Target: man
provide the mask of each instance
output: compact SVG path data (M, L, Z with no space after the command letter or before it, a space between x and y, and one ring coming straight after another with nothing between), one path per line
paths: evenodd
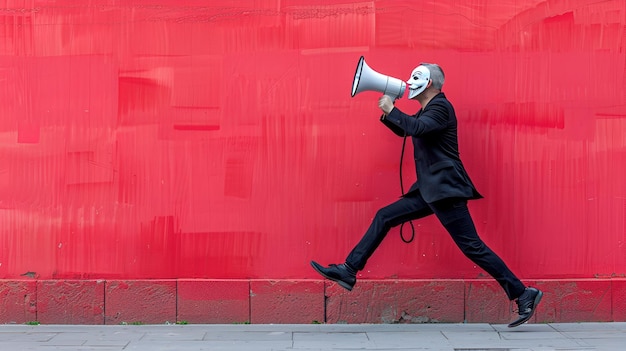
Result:
M459 157L457 133L457 121L454 109L441 90L444 82L444 73L437 64L422 63L414 69L408 82L409 92L408 98L417 100L422 107L415 116L409 116L395 107L391 97L383 95L377 103L383 114L380 120L398 136L412 136L417 179L408 192L395 202L379 210L367 231L342 264L332 264L327 268L311 260L312 267L323 276L334 281L347 290L351 290L356 282L356 273L364 268L367 261L377 248L391 228L406 222L434 214L449 233L456 244L467 257L493 277L503 288L509 299L517 301L519 316L508 327L516 327L526 322L532 317L543 294L538 289L525 286L509 269L500 257L495 254L479 237L467 207L467 200L482 198L473 185Z

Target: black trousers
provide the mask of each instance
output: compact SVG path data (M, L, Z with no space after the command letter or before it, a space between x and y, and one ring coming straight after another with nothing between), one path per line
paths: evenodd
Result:
M370 226L360 241L348 255L345 263L358 270L362 270L366 263L385 237L391 228L401 224L401 223L435 214L439 220L451 236L455 243L468 258L493 277L502 287L510 300L514 300L524 292L525 286L510 270L499 256L494 253L479 237L469 212L466 199L447 199L427 204L419 192L402 198L378 211Z

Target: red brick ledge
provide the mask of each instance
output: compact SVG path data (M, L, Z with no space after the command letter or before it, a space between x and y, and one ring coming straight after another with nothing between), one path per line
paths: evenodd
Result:
M317 323L460 323L507 323L514 317L510 303L494 280L360 280L351 293L331 282L320 280L218 280L180 279L176 280L0 280L0 323L24 323L37 321L43 324L156 324L182 322L197 324L248 323L302 324ZM545 291L544 298L531 322L594 322L626 321L626 279L622 278L604 279L539 280L529 283Z

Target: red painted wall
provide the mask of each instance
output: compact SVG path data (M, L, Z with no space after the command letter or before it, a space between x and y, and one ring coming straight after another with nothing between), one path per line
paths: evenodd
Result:
M445 92L458 110L462 158L484 199L470 203L481 236L524 279L623 276L626 272L626 135L626 2L580 0L420 1L328 1L296 0L14 1L6 0L0 7L0 279L16 279L26 274L43 279L82 278L142 279L147 278L319 278L308 266L310 258L325 263L342 261L362 234L377 209L395 200L400 193L398 174L401 141L378 122L377 93L367 92L349 97L356 62L362 54L376 71L405 79L420 61L438 62L446 72ZM434 217L416 222L416 241L404 245L395 228L370 261L363 274L366 278L472 278L485 275L460 254ZM405 187L415 179L409 149L405 161ZM406 112L416 112L420 105L405 98L396 104Z

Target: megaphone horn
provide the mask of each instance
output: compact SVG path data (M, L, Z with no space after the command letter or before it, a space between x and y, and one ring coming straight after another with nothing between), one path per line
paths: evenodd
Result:
M377 91L396 99L402 97L403 94L406 88L406 83L400 79L384 75L373 70L367 65L363 56L361 56L357 66L353 82L351 96L353 97L357 94L364 91Z

